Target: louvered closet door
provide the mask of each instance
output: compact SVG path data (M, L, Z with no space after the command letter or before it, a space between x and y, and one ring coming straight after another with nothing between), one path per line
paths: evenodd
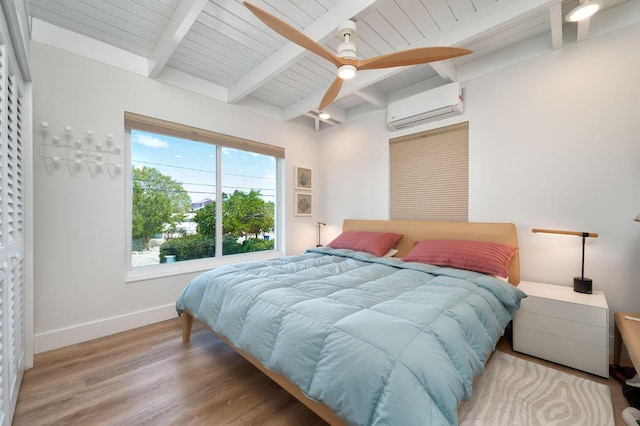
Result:
M0 107L1 132L0 145L0 199L0 246L0 298L1 368L1 424L8 425L12 419L23 371L25 366L24 317L24 262L23 257L25 244L24 233L24 113L22 81L12 70L14 65L7 58L5 47L1 49L0 68L0 94L1 98Z
M6 257L5 212L6 212L5 201L6 192L3 188L5 187L6 125L6 104L5 100L6 88L6 55L4 45L0 49L0 416L2 425L6 425L11 417L9 413L10 400L8 383L9 369L7 360L5 338L7 326L7 320L6 295L8 263L5 261Z

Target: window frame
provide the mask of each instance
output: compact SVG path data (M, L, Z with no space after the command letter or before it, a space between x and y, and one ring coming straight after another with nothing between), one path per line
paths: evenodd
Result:
M284 188L284 148L239 138L193 127L132 113L125 112L125 160L124 175L126 200L125 205L125 247L126 283L141 281L205 271L220 266L249 261L277 258L284 256L284 216L283 212ZM222 255L222 244L216 244L216 256L212 257L164 264L152 265L132 269L131 259L132 241L132 169L132 148L131 133L132 129L216 145L216 188L222 188L222 166L222 149L227 147L276 157L275 233L275 246L273 250L269 250L238 254ZM218 225L222 223L222 191L216 190L217 220ZM216 241L222 241L222 227L216 226Z

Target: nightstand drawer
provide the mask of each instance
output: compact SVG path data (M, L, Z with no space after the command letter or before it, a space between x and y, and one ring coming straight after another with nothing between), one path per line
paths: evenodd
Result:
M518 311L514 320L514 327L532 329L544 333L598 346L607 347L608 343L608 337L606 328L569 320L544 315L526 311ZM605 320L602 324L606 324Z
M527 312L577 322L597 326L601 326L607 323L608 310L592 306L532 296L522 299L520 311Z
M609 350L609 320L608 307L604 293L596 290L591 294L575 293L571 287L523 281L518 286L529 296L521 301L521 306L513 320L513 349L517 351L608 378Z
M598 346L559 336L545 333L535 330L514 326L513 334L514 332L513 342L514 350L584 371L604 377L608 377L609 372L608 359L609 359L607 346Z

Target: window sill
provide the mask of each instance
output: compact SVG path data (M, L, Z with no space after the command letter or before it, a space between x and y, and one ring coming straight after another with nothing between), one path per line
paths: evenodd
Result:
M227 265L241 263L258 260L264 260L278 258L284 255L281 251L277 250L249 253L223 256L222 258L213 258L203 259L150 266L143 266L127 272L125 279L125 283L130 283L174 276L201 272Z

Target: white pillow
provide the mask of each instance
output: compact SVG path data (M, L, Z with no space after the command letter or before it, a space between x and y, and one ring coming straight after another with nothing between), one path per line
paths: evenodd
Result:
M392 248L383 256L381 257L392 257L399 252L398 251L398 250Z

